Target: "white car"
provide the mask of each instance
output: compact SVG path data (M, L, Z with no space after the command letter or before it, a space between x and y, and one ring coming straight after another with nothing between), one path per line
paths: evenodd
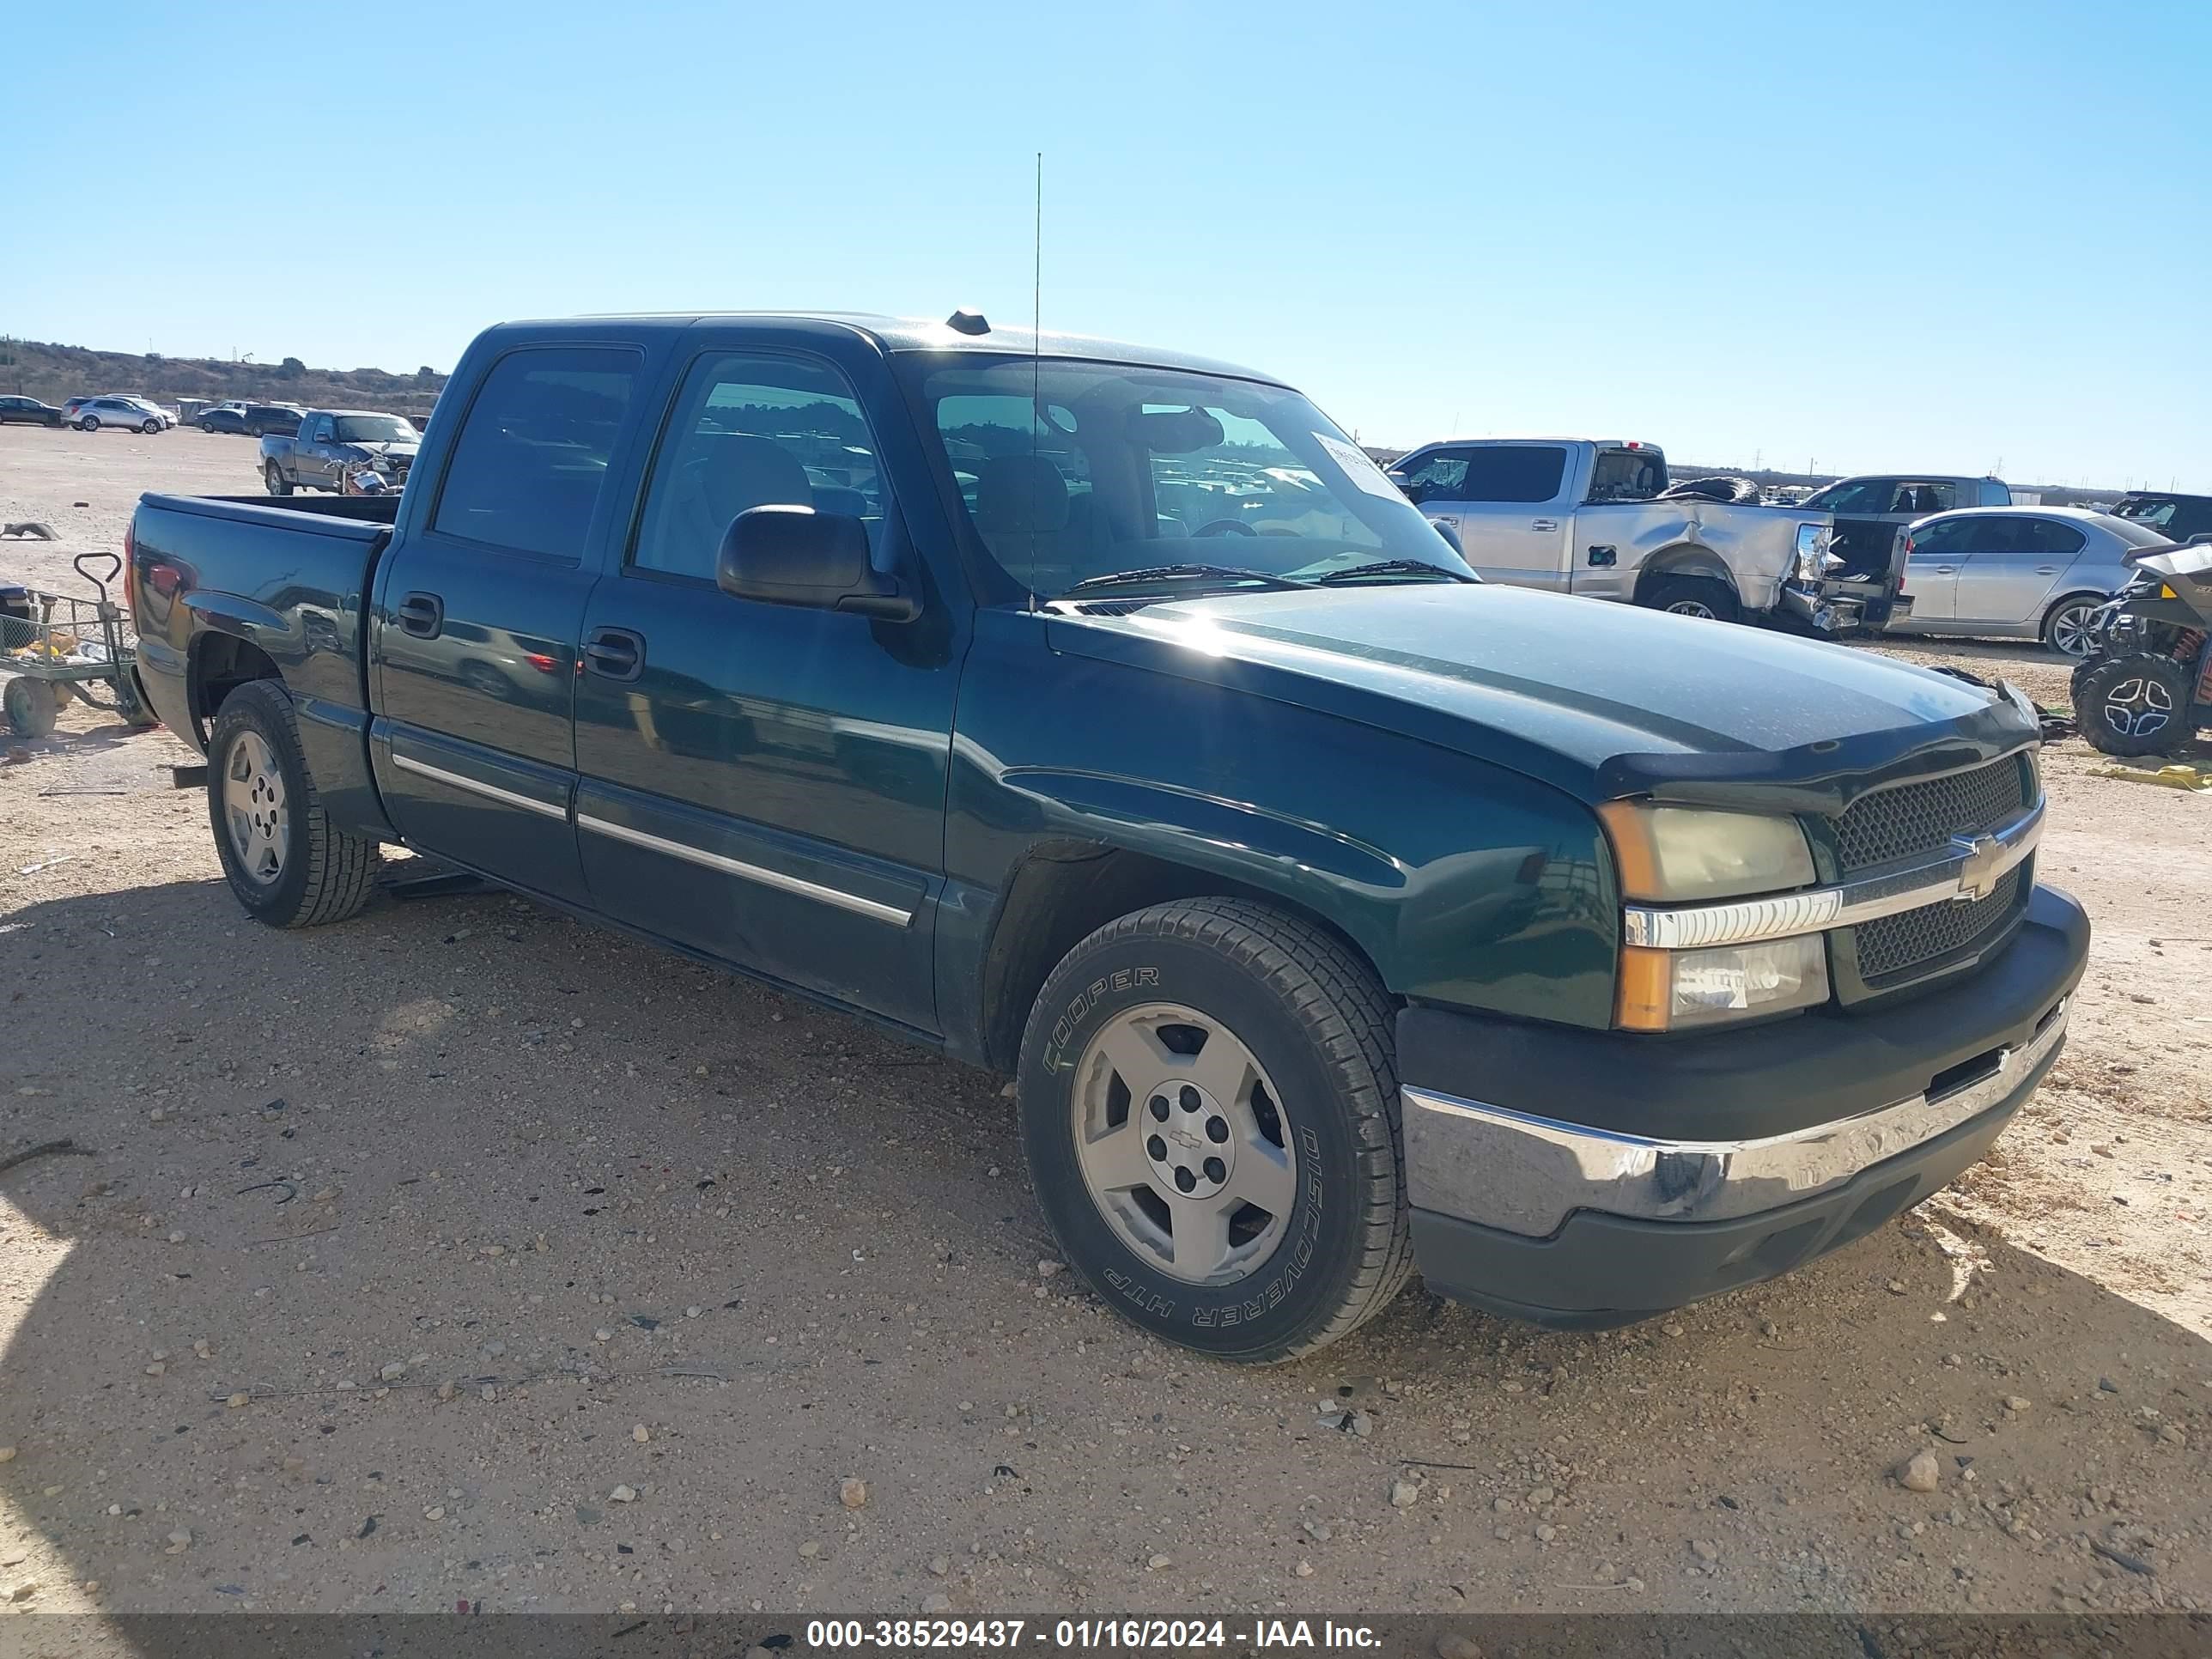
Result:
M2053 507L1994 507L1961 509L1918 519L1905 530L1905 593L1913 600L1909 612L1893 617L1886 631L1894 634L2039 639L2064 657L2079 660L2090 652L2085 625L2090 612L2124 586L2132 573L2130 556L2172 544L2154 528L2088 509Z
M84 400L69 417L81 431L94 432L105 427L135 430L151 434L174 425L173 417L157 405L136 397L105 396Z

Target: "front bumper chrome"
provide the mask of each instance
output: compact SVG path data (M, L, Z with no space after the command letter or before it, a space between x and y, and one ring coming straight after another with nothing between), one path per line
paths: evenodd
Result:
M1408 1194L1412 1206L1531 1238L1549 1237L1574 1212L1583 1209L1643 1220L1710 1223L1753 1215L1841 1186L1871 1166L1910 1151L1998 1107L2023 1089L2063 1047L2068 1020L2067 1001L2061 1000L2026 1042L1995 1050L1954 1083L1853 1116L1765 1139L1727 1141L1659 1140L1544 1119L1413 1086L1402 1090Z

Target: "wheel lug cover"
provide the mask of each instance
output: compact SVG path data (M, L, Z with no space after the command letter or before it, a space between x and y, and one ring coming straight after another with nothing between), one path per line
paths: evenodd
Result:
M1170 1079L1141 1093L1150 1121L1146 1126L1143 1145L1157 1188L1162 1194L1210 1200L1229 1185L1236 1158L1230 1124L1223 1106L1199 1086Z

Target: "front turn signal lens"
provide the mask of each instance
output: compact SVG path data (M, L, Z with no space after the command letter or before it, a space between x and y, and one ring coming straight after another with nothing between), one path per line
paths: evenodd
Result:
M1765 1016L1816 1006L1827 1000L1829 990L1824 941L1820 934L1809 934L1751 945L1677 951L1628 945L1620 951L1615 1019L1620 1029L1651 1032L1667 1031Z

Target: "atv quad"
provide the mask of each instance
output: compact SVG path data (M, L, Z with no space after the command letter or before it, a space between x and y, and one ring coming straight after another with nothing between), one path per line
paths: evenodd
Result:
M2082 736L2100 751L2121 757L2170 753L2186 746L2197 732L2212 725L2212 537L2198 537L2187 545L2136 558L2136 574L2122 592L2094 612L2087 624L2091 653L2072 672L2071 688L2075 722Z

